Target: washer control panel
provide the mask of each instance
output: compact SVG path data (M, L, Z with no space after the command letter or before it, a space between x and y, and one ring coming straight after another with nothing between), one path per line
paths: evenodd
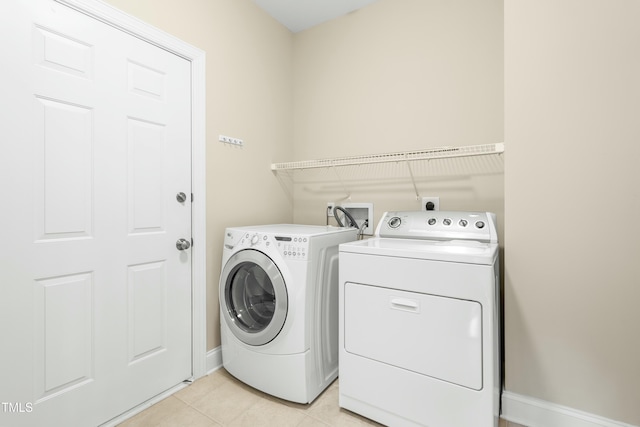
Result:
M275 235L270 233L250 232L242 232L239 236L227 231L225 238L225 247L232 250L236 245L242 248L253 248L259 250L266 250L275 247L282 256L286 259L290 259L307 260L308 256L309 242L309 236L301 235Z
M293 259L306 260L308 256L309 242L308 236L288 235L285 236L279 235L274 237L278 248L283 257L289 259Z
M495 214L486 212L448 211L397 211L384 213L375 233L380 237L414 239L451 240L474 240L486 242L497 242L497 235Z

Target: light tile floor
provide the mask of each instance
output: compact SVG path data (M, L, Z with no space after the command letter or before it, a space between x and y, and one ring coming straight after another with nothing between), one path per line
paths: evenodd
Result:
M117 427L215 427L219 426L240 427L279 427L380 426L380 424L338 407L338 379L333 383L313 402L308 405L297 404L274 397L254 389L237 380L221 368L122 423ZM500 427L524 427L501 419Z

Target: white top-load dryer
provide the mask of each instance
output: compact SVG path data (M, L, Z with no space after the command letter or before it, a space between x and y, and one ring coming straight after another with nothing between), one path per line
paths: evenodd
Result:
M310 225L277 224L227 228L225 232L219 292L223 365L228 372L248 385L280 398L301 403L309 403L337 377L338 369L338 244L357 239L357 229Z
M499 288L498 244L495 215L483 212L412 211L384 213L373 239L340 244L339 301L339 401L341 407L390 426L471 427L498 427L499 418L500 383Z

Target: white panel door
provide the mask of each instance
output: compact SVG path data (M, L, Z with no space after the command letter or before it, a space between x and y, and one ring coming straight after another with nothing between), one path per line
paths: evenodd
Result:
M96 426L191 377L191 252L176 248L177 239L191 240L191 159L190 62L51 0L11 0L4 3L0 21L0 71L1 143L0 168L2 193L0 259L0 426ZM186 201L178 201L177 193L185 193Z

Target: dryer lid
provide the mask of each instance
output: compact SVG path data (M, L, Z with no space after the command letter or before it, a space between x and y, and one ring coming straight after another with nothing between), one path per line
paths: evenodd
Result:
M498 251L498 244L467 240L434 240L400 239L377 237L366 240L344 243L339 246L340 253L351 253L430 260L487 265L493 265L497 257Z

